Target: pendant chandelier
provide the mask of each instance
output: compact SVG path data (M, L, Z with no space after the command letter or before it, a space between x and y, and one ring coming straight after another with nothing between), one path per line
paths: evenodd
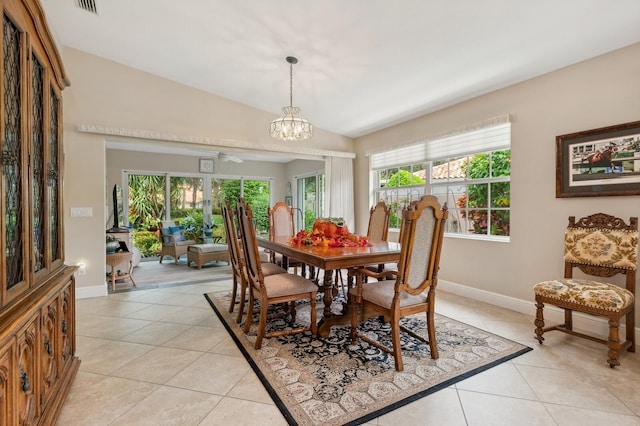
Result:
M290 65L290 106L282 108L283 116L273 121L270 127L270 135L277 139L288 141L305 140L312 137L313 127L305 118L299 116L301 109L293 106L292 87L292 66L298 62L297 58L289 56L285 59Z

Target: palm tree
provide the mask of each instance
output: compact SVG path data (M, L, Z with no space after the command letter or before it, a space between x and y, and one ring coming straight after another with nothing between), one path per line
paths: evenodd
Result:
M129 223L133 224L138 227L145 227L154 224L164 216L165 180L165 176L145 175L130 175L128 180L129 192Z

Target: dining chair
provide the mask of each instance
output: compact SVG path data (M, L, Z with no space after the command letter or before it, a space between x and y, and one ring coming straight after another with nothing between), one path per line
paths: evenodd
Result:
M258 330L254 349L261 349L263 338L275 337L297 333L310 331L315 340L317 334L316 311L316 299L318 287L311 281L299 275L287 273L265 276L263 272L255 230L253 226L253 214L250 207L243 198L239 198L237 205L237 213L245 263L245 268L249 291L249 300L244 329L245 333L249 333L252 320L255 301L259 300L260 308ZM284 330L276 330L266 333L268 307L271 305L289 303L292 327ZM295 327L295 301L309 299L310 307L310 323L308 327L302 326Z
M268 209L269 223L269 236L272 241L278 237L292 238L295 234L294 213L292 208L282 201L274 204L274 206ZM288 258L288 266L293 268L296 275L299 266L304 277L306 273L306 265L299 260ZM275 253L271 253L272 257L271 261L281 266L282 266L282 256Z
M381 200L372 207L371 206L367 234L367 239L372 242L388 240L388 234L391 209L387 206L385 202ZM380 273L386 268L392 270L397 269L397 264L372 264L364 266L364 267L372 271ZM353 270L348 271L348 283L352 284L355 271ZM340 279L342 283L342 277L340 274ZM365 282L368 280L364 277Z
M357 268L356 273L356 287L349 289L349 295L352 313L351 322L351 334L352 344L356 344L358 338L394 356L396 371L403 371L403 364L400 341L400 330L404 331L412 337L428 344L432 360L438 357L434 318L435 292L445 225L448 214L446 203L441 207L436 197L431 195L425 195L420 199L409 204L402 212L401 237L401 250L397 271L387 270L378 273L365 268ZM391 327L391 348L358 332L359 319L363 318L367 307L389 319ZM426 313L427 338L419 335L400 324L401 318L418 313ZM379 282L362 283L365 276L377 278ZM387 280L390 276L396 280Z
M229 249L229 256L232 268L233 280L233 285L229 310L232 314L234 310L238 289L238 283L240 286L239 308L236 320L237 324L241 322L244 310L244 305L246 301L247 282L244 258L236 230L233 210L228 202L229 201L225 201L222 208L222 213L225 231L225 234ZM273 263L263 263L262 269L264 276L286 273L284 269Z
M550 280L537 283L534 287L536 306L535 337L541 345L544 340L543 334L548 331L556 330L604 344L608 346L608 363L611 368L620 365L619 356L625 349L635 353L635 297L636 275L638 260L638 217L631 217L628 225L620 218L600 213L580 218L577 222L574 216L569 217L569 223L564 235L564 279ZM609 332L607 340L574 330L572 311L608 318ZM564 323L546 327L543 314L544 303L560 307L564 312ZM623 287L601 280L621 273L627 277ZM619 334L620 320L626 317L626 339L621 344ZM588 278L573 278L574 268L578 268Z
M367 235L368 240L373 242L382 241L388 241L388 234L391 209L387 206L385 202L381 200L375 206L371 207L370 212ZM368 268L373 270L376 272L382 272L385 266L384 264L380 264L376 265L369 265ZM391 266L395 268L396 264Z

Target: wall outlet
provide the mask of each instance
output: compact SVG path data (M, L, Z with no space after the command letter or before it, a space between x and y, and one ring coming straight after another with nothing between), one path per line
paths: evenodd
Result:
M78 263L79 270L78 268L77 274L78 276L82 276L86 275L86 264L82 261Z

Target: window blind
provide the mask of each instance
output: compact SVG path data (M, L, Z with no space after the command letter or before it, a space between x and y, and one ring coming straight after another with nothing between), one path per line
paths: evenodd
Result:
M485 122L425 138L415 143L387 148L382 151L370 153L372 170L378 170L398 166L436 160L489 151L510 148L511 127L508 115L493 118Z

